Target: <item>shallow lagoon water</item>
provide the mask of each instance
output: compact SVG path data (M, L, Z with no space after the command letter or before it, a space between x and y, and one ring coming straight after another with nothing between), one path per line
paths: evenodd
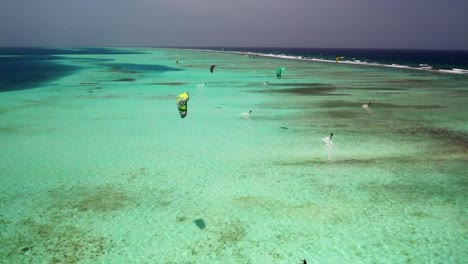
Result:
M237 54L173 49L124 49L129 53L115 51L101 54L63 54L55 62L75 69L72 73L30 89L0 93L0 170L2 174L0 181L0 261L10 263L295 263L304 258L310 263L462 263L466 258L466 203L468 128L466 109L468 76L375 67L245 56ZM185 91L190 93L187 118L181 119L176 107L175 96ZM275 79L275 69L286 66L282 80ZM328 146L321 140L334 132L333 145ZM240 114L251 109L250 120L243 119ZM371 109L365 110L361 105L372 101ZM213 74L208 71L211 64L217 64Z

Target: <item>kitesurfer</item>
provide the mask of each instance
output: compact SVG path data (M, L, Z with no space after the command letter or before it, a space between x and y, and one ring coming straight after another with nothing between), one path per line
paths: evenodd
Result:
M363 107L366 111L369 107L370 109L371 102L370 102L367 104L362 105L362 109Z
M250 119L250 114L252 111L253 110L249 110L249 112L245 112L241 114L242 117L247 120Z
M330 133L330 136L323 138L323 141L327 144L325 145L329 145L333 144L332 137L333 137L333 133Z

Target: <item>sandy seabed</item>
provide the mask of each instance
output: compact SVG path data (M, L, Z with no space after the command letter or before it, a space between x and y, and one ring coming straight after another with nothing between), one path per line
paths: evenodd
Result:
M364 66L247 56L218 52L150 48L144 49L120 49L142 52L138 54L66 55L58 63L79 67L75 73L33 89L0 93L0 263L300 263L299 259L307 259L308 263L463 263L467 258L467 181L468 117L466 109L468 93L468 76ZM190 95L187 118L180 118L175 97L186 90ZM281 79L276 79L275 72L280 65L286 67ZM332 145L323 141L330 133L334 133ZM240 115L252 109L248 120ZM216 63L213 74L208 68ZM361 108L370 101L371 108Z

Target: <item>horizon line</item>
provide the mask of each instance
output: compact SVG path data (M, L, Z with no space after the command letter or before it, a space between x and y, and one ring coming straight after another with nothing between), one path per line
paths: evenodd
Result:
M293 46L290 47L286 46L204 46L200 45L188 46L178 46L174 45L162 46L155 46L137 45L129 46L115 45L117 46L99 45L95 46L83 45L72 46L50 45L39 46L33 45L21 45L17 46L0 46L0 48L61 48L65 49L70 48L162 48L185 49L252 49L250 48L259 49L318 49L341 50L397 50L420 51L468 51L468 49L448 48L443 49L437 48L373 48L351 47L315 47Z

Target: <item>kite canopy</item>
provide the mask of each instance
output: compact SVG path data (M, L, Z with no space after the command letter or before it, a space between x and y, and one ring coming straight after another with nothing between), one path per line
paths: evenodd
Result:
M187 114L187 103L189 99L189 93L187 92L185 92L180 94L176 97L177 105L181 118L184 118Z
M216 65L214 65L214 64L210 66L210 72L213 73L213 71Z
M276 71L276 75L277 79L281 79L282 75L282 72L287 68L283 67L279 67Z
M344 56L340 56L336 57L336 63L338 63L340 59L341 60L344 59Z

